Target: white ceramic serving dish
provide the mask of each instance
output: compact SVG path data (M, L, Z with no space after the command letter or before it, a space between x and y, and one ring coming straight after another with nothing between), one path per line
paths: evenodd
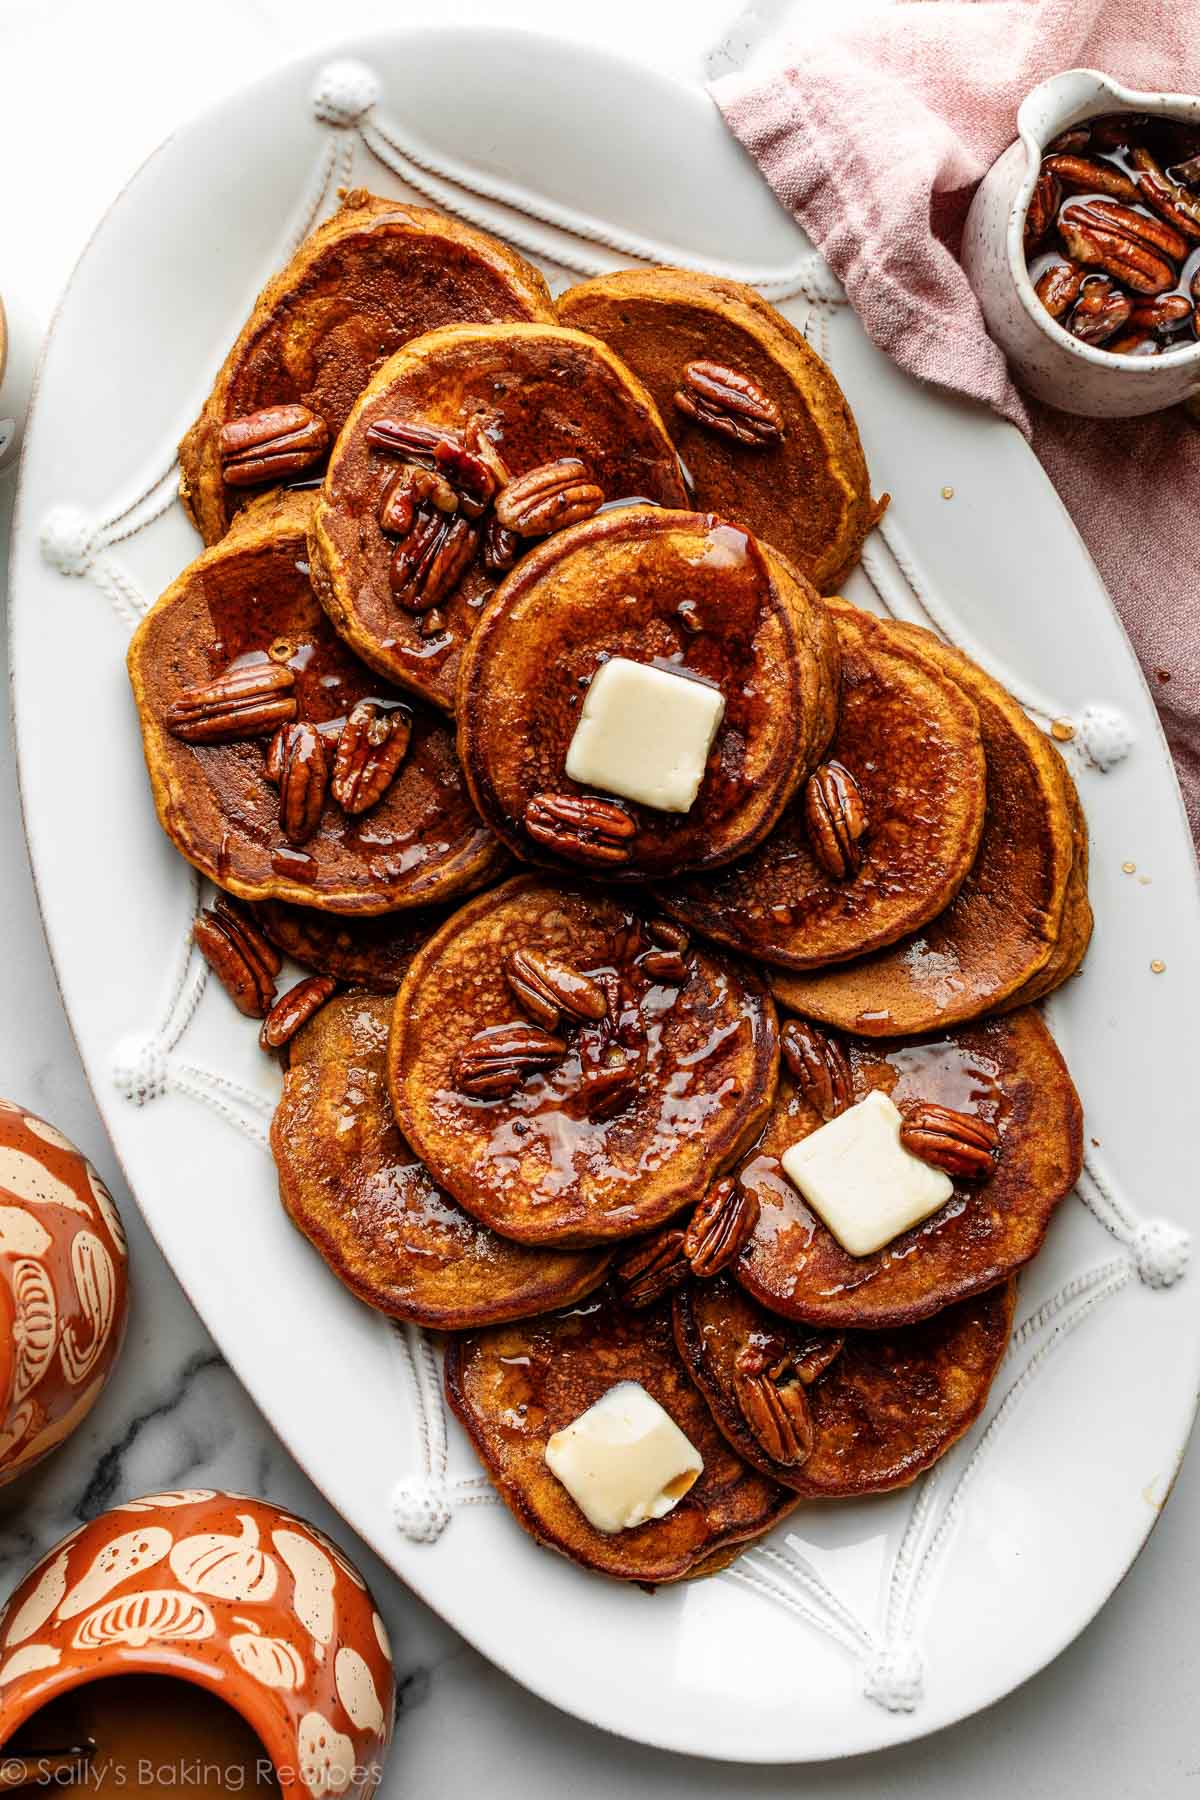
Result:
M1192 1420L1200 1361L1200 1319L1183 1270L1198 1203L1192 1154L1194 1001L1200 969L1196 875L1177 788L1152 703L1096 573L1041 470L1014 428L908 380L870 346L829 278L700 92L606 55L517 33L450 32L373 37L279 72L183 128L142 168L99 227L68 288L48 341L24 452L11 568L15 713L28 835L49 941L85 1063L123 1165L152 1229L233 1367L314 1480L388 1564L493 1660L550 1701L619 1733L666 1747L750 1762L821 1758L903 1741L985 1706L1041 1667L1091 1618L1134 1559L1167 1496ZM415 1330L395 1330L345 1293L282 1215L264 1137L279 1075L188 946L197 887L154 819L123 662L130 625L198 546L174 498L173 450L262 281L347 179L448 204L538 256L556 284L642 257L720 268L760 282L827 354L856 409L877 484L896 499L849 590L855 599L933 623L1003 675L1040 718L1073 721L1070 752L1091 824L1097 933L1085 974L1053 1002L1052 1018L1088 1107L1090 1171L1022 1283L1019 1330L984 1419L931 1479L886 1500L806 1509L721 1577L654 1594L606 1583L535 1547L496 1504L437 1394L436 1347Z
M1026 97L1018 112L1018 138L994 164L976 191L963 232L962 259L991 335L1004 350L1016 381L1035 396L1067 412L1100 417L1129 417L1163 410L1200 392L1200 343L1195 342L1154 357L1119 354L1081 342L1053 320L1038 300L1029 276L1023 245L1025 215L1046 146L1066 128L1102 114L1145 113L1200 123L1200 97L1131 89L1094 69L1072 69L1043 82Z

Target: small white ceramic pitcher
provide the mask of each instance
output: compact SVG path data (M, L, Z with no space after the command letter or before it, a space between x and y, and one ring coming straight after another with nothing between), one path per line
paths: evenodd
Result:
M1133 90L1093 69L1074 69L1043 82L1024 99L1017 116L1019 137L988 171L972 202L964 233L962 262L982 309L989 333L1006 353L1015 381L1037 397L1067 412L1098 417L1127 417L1160 411L1200 392L1200 341L1151 357L1117 354L1080 342L1053 320L1037 298L1027 270L1023 246L1023 223L1045 146L1067 128L1098 115L1132 112L1172 117L1200 125L1200 97Z

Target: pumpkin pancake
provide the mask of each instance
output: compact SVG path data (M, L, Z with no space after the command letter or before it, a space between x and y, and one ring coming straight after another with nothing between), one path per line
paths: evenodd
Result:
M524 859L615 881L713 866L743 855L766 835L826 744L834 724L839 657L827 612L808 582L746 532L708 515L629 506L562 530L523 560L503 584L462 658L457 705L459 752L475 804L491 829ZM725 703L696 798L685 813L593 793L565 772L584 697L599 669L615 657L693 678L719 690ZM548 800L615 813L627 834L618 846L603 845L601 862L587 832L550 832L536 824ZM960 702L965 732L971 708Z
M604 1252L535 1250L507 1242L463 1213L435 1184L395 1127L387 1092L385 1063L392 1002L384 997L352 992L329 1001L291 1042L281 1098L272 1122L271 1139L284 1209L340 1280L366 1303L387 1314L435 1329L463 1329L557 1308L589 1292L603 1279L608 1259Z
M361 394L331 454L310 544L316 587L339 631L372 668L451 711L460 656L500 576L530 539L503 532L504 554L494 553L495 516L486 509L506 481L561 459L579 459L581 484L611 502L635 496L674 507L687 502L678 460L653 402L637 380L600 341L560 327L520 324L451 327L417 338L385 363ZM423 495L400 523L381 507L395 477L406 482L416 470L436 499Z
M927 664L942 670L971 697L978 710L987 770L987 807L976 860L954 899L939 916L883 952L838 968L806 973L771 971L772 988L783 1006L821 1022L869 1037L907 1036L976 1018L1022 993L1048 962L1063 928L1079 815L1072 782L1059 753L1006 690L971 660L916 626L891 626ZM1076 899L1073 928L1086 945L1091 919L1084 895Z
M869 476L854 418L836 379L794 326L750 288L725 279L669 268L622 270L575 286L558 298L558 313L563 322L604 339L638 375L654 397L694 484L694 502L738 521L792 559L821 592L834 592L858 559L863 540L883 509L871 499ZM703 365L716 365L720 376L729 372L754 386L752 443L732 430L723 408L715 425L704 389ZM699 405L689 393L689 364L701 366Z
M141 623L129 648L128 667L141 718L144 749L160 823L180 851L221 887L247 900L275 898L344 914L372 914L442 901L480 885L503 863L503 851L477 818L465 789L451 733L437 712L404 703L412 731L399 771L375 804L357 814L344 811L329 791L304 841L289 840L281 824L281 787L268 777L268 750L276 721L263 725L261 736L214 742L176 734L171 719L183 707L186 733L195 733L195 690L232 670L281 680L294 718L317 727L327 769L331 769L346 716L368 696L384 711L401 706L401 697L358 661L338 638L312 592L303 556L313 496L278 493L243 513L225 538L182 572Z
M835 878L821 861L806 818L808 792L793 803L772 835L744 860L711 876L693 876L656 888L656 897L667 912L707 936L767 962L805 971L854 958L892 942L942 912L964 881L976 856L987 802L985 766L976 708L960 687L925 660L917 660L894 627L847 606L834 611L842 655L841 712L825 760L849 772L860 792L866 819L859 868Z
M207 544L221 538L235 512L263 486L230 485L222 472L221 427L269 408L300 405L320 422L318 453L294 472L300 477L316 472L364 385L382 361L410 339L439 326L465 321L554 320L550 297L542 275L508 246L437 211L376 197L359 188L348 193L339 212L305 239L287 266L267 284L225 361L201 413L180 445L181 496Z
M467 1431L501 1497L521 1526L537 1540L585 1567L619 1579L659 1584L725 1565L720 1551L766 1531L794 1507L797 1497L738 1457L717 1429L707 1405L687 1373L675 1346L669 1301L646 1310L626 1311L607 1291L562 1313L456 1337L446 1350L445 1377L448 1401ZM545 1445L617 1383L636 1381L660 1404L703 1457L703 1470L681 1500L662 1518L610 1534L595 1529L545 1462Z
M662 1221L695 1199L758 1133L767 1117L777 1078L778 1046L774 1009L759 976L707 951L664 948L617 894L524 875L464 906L416 953L397 996L389 1053L389 1079L396 1121L434 1176L472 1215L519 1242L582 1245L631 1236ZM538 983L561 997L550 1013L525 998Z
M853 1331L843 1336L792 1325L757 1305L727 1274L712 1281L691 1282L674 1296L674 1329L679 1354L707 1400L719 1429L742 1459L808 1499L855 1498L907 1485L948 1451L980 1414L1009 1340L1016 1293L1015 1279L946 1309L925 1322L894 1331Z
M1046 996L1079 970L1091 939L1093 919L1088 890L1089 841L1086 820L1072 780L1063 762L1062 775L1072 819L1074 851L1059 932L1049 957L1035 975L995 1010L1003 1012Z
M952 1303L996 1286L1039 1250L1055 1208L1077 1180L1082 1158L1082 1121L1079 1100L1060 1053L1036 1009L1022 1009L934 1036L885 1045L857 1038L844 1042L855 1100L875 1087L890 1094L898 1108L919 1100L980 1116L1001 1134L995 1170L985 1182L956 1180L952 1196L940 1210L872 1254L857 1257L844 1250L782 1171L781 1154L825 1123L785 1068L766 1130L739 1170L739 1181L760 1199L759 1223L733 1270L744 1286L771 1311L827 1329L890 1329L922 1320Z
M418 947L445 921L446 909L416 909L366 918L350 919L283 902L267 901L256 904L254 914L267 938L296 962L313 971L377 993L394 994Z

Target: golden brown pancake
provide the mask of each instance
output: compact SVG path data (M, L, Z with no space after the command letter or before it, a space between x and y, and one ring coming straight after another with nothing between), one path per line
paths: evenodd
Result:
M741 523L790 558L822 592L834 592L859 558L862 542L882 509L872 501L868 472L853 415L835 378L800 333L752 289L721 278L670 268L622 270L581 284L560 296L557 309L563 322L601 337L633 368L653 395L694 483L694 502ZM748 378L777 411L782 436L776 441L750 446L688 415L674 398L686 385L685 368L695 362L718 364Z
M986 804L985 764L975 706L956 684L911 655L893 627L847 607L835 614L842 651L841 711L825 758L846 767L859 785L868 818L861 867L846 879L834 879L816 858L805 820L804 796L794 801L773 833L751 854L730 868L656 886L656 898L671 915L718 942L786 968L808 970L858 957L892 942L943 911L966 877L976 856Z
M393 597L389 575L398 538L385 534L377 521L385 487L406 458L372 446L367 433L384 421L449 435L444 441L476 445L485 437L487 454L513 478L559 458L578 458L608 503L635 496L674 507L687 503L678 460L653 402L636 378L598 341L560 327L528 325L451 327L424 335L388 360L364 389L334 447L316 514L310 549L318 591L339 631L372 668L447 710L452 710L459 659L500 576L481 560L488 516L473 523L478 540L470 566L435 608L441 625L431 632L427 613L415 613Z
M1034 976L995 1010L1003 1012L1045 997L1079 970L1090 942L1093 926L1093 917L1088 890L1089 839L1086 819L1065 762L1060 764L1072 820L1074 851L1059 932L1049 957Z
M318 727L331 766L344 717L364 697L395 708L403 698L356 659L337 636L313 595L303 557L313 496L278 493L243 513L226 537L184 570L142 621L129 648L128 669L141 719L144 750L161 825L183 855L223 888L247 900L278 899L343 914L372 914L437 903L481 885L503 864L504 852L475 814L461 776L451 732L437 713L406 701L412 736L399 771L377 804L360 814L347 814L327 792L314 833L299 845L288 841L280 824L280 788L267 777L271 726L258 738L213 743L186 741L169 728L170 709L190 691L236 665L291 670L298 718Z
M445 1376L448 1401L470 1436L495 1486L519 1524L541 1543L585 1567L619 1579L659 1583L722 1567L728 1559L718 1552L767 1531L795 1505L795 1496L736 1456L717 1428L706 1404L689 1377L675 1347L669 1301L639 1312L624 1310L608 1291L556 1315L455 1338L447 1348ZM666 1517L609 1535L594 1528L544 1462L545 1444L621 1381L638 1381L660 1404L703 1456L704 1468L693 1486Z
M674 1296L674 1329L680 1356L708 1402L719 1429L744 1460L808 1499L854 1498L905 1486L944 1455L980 1414L1008 1343L1016 1295L1015 1279L941 1311L928 1321L893 1331L853 1331L841 1337L791 1324L762 1308L726 1274L709 1282L691 1282ZM753 1397L744 1407L737 1395L754 1381L800 1392L797 1405L811 1432L811 1447L795 1461L782 1461L772 1432L752 1429Z
M587 1293L603 1279L608 1259L604 1252L535 1250L507 1242L462 1212L435 1184L395 1127L386 1090L386 1055L392 1003L384 997L352 992L329 1001L291 1042L281 1098L272 1122L271 1141L285 1210L336 1275L359 1299L389 1315L440 1330L464 1329L558 1308Z
M747 533L709 515L638 507L609 512L559 532L521 562L501 587L462 658L457 706L459 752L475 804L489 827L523 859L611 880L632 879L721 864L744 854L768 832L830 738L837 701L838 650L826 611L809 583ZM718 687L727 702L697 798L687 813L673 813L623 800L617 810L633 823L616 860L597 865L586 840L549 843L529 830L528 809L549 793L587 802L592 791L567 777L565 765L588 686L603 662L614 656L676 670Z
M802 973L771 971L772 988L782 1005L828 1025L869 1037L904 1036L963 1022L995 1009L1018 993L1046 964L1059 937L1075 848L1070 782L1058 752L1001 685L965 656L915 626L892 625L914 652L952 678L973 700L978 710L987 769L987 808L977 857L956 896L943 913L888 949L836 969Z
M770 999L758 975L704 949L686 952L677 975L653 972L662 955L620 894L524 875L466 905L415 955L397 996L389 1053L389 1079L396 1121L435 1177L472 1215L518 1241L580 1245L627 1237L650 1228L694 1200L760 1131L771 1103L778 1065L777 1031ZM501 1093L478 1087L517 1031L532 1030L506 975L506 958L533 953L590 979L601 992L602 1019L578 1021L565 1013L544 1057L516 1058L518 1073Z
M852 1039L844 1043L857 1099L874 1087L891 1094L898 1108L918 1099L982 1117L999 1129L1001 1144L995 1171L985 1182L956 1180L952 1196L940 1210L875 1253L859 1257L847 1252L808 1206L781 1168L781 1154L825 1122L785 1069L764 1135L740 1166L739 1181L759 1197L760 1213L755 1232L734 1268L738 1280L770 1311L826 1329L890 1329L920 1321L957 1301L993 1288L1031 1258L1041 1246L1052 1214L1078 1178L1082 1157L1081 1105L1060 1053L1036 1009L1022 1009L922 1039L887 1044Z
M394 994L417 949L446 920L447 909L413 909L370 917L351 919L284 902L263 901L253 908L256 919L268 939L287 955L307 969L377 993Z
M542 275L507 245L440 212L377 197L357 188L346 195L340 211L306 238L286 267L267 283L221 369L201 414L180 445L181 497L207 544L221 538L232 517L257 490L228 486L222 475L219 438L222 425L272 406L301 403L324 421L331 444L359 394L379 364L411 338L443 325L471 321L553 321L551 300Z

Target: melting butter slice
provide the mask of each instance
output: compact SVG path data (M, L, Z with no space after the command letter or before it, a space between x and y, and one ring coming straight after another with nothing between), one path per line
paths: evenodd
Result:
M665 812L687 813L694 803L702 781L711 746L724 715L725 700L718 690L701 681L618 656L604 663L592 679L566 759L566 772L572 780Z
M636 1381L623 1381L613 1386L572 1423L551 1437L545 1449L545 1462L592 1525L602 1533L613 1534L665 1516L690 1489L703 1469L703 1458L661 1405Z
M780 1159L785 1173L845 1250L856 1257L871 1254L937 1211L952 1196L953 1184L946 1174L912 1155L900 1142L901 1115L890 1097L874 1089L859 1102L787 1150Z

